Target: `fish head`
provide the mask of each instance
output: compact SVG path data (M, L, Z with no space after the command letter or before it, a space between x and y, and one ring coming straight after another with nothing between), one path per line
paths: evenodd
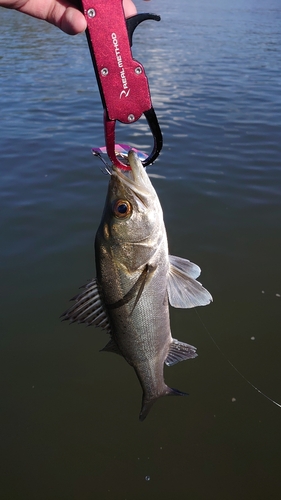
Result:
M122 260L122 252L127 259L132 256L134 246L134 256L136 249L136 245L141 245L143 250L142 255L146 254L146 259L148 253L153 251L165 234L162 209L157 195L145 169L135 152L129 151L128 158L131 170L123 171L113 165L104 210L97 236L98 241L106 248L111 248L111 252L118 253L118 258Z

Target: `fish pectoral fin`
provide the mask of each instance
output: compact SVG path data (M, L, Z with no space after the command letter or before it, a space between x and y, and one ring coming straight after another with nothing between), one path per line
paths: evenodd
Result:
M71 324L72 322L84 323L88 326L92 325L107 330L110 334L110 327L107 315L106 310L100 297L97 281L95 278L85 286L83 292L71 299L75 301L74 305L61 315L62 320L69 320Z
M104 348L99 351L101 352L105 352L103 351L115 353L120 355L123 356L117 344L113 338L111 337L110 341L108 342Z
M170 305L176 308L190 308L209 304L213 300L211 295L202 285L202 284L192 277L191 278L192 272L188 272L188 264L185 269L181 261L185 259L180 259L180 265L175 265L174 256L171 260L167 288ZM193 276L195 276L197 271L193 270Z
M171 366L181 361L194 358L198 356L196 352L196 347L179 341L175 339L173 339L172 343L171 343L168 355L165 361L166 366Z
M170 265L179 270L184 274L189 277L195 279L199 277L201 273L201 270L199 266L193 263L186 259L177 256L169 255L169 257Z

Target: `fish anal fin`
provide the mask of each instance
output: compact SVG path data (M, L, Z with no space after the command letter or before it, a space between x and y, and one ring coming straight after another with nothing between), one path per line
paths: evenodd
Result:
M193 346L179 341L175 339L173 339L172 343L171 343L168 355L165 361L166 366L171 366L181 361L194 358L197 357L196 349L197 348Z

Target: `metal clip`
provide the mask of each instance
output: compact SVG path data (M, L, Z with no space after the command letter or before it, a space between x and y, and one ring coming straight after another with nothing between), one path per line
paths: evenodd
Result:
M130 18L126 21L121 0L82 0L83 10L87 20L88 27L86 34L99 88L104 109L104 124L107 153L111 161L120 168L126 170L130 168L117 158L115 152L115 126L116 120L126 124L134 123L144 114L151 130L154 140L154 146L152 152L143 162L144 167L151 164L158 156L162 148L163 142L161 131L151 100L148 82L143 66L132 57L131 49L133 32L138 24L147 19L153 19L159 21L160 17L153 14L139 14Z

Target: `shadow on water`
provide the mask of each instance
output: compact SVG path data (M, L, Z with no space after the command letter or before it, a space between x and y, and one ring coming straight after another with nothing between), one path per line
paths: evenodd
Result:
M68 37L54 28L12 11L0 10L1 168L1 339L1 499L83 499L98 498L130 499L184 497L193 499L279 499L280 485L280 409L258 394L233 370L213 344L202 322L230 361L254 385L280 403L280 333L281 299L280 262L281 185L280 154L281 109L280 90L280 7L278 1L242 3L174 0L173 10L166 0L145 4L137 0L138 10L151 10L162 15L161 24L146 23L135 32L134 54L147 69L155 108L164 133L164 151L150 172L164 177L153 179L164 210L171 252L196 262L202 268L202 282L215 298L211 306L194 311L171 310L172 336L197 346L199 357L165 370L166 383L190 394L188 398L162 398L142 425L138 421L142 393L134 372L120 357L99 352L108 339L102 331L59 322L59 317L80 285L94 276L93 238L101 216L108 181L90 153L90 147L103 145L102 111L85 36ZM150 133L142 122L135 127L121 127L122 141L149 151Z

